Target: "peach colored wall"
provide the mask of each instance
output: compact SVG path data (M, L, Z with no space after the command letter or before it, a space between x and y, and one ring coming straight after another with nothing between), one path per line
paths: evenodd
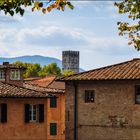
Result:
M64 121L64 95L59 95L57 107L56 109L51 109L50 106L50 101L49 97L48 99L0 99L0 103L7 103L7 123L0 123L0 140L64 140L64 134L62 133L64 129L65 126ZM25 123L24 112L24 105L26 104L44 104L44 110L45 108L44 115L44 122L42 123L37 122L31 123ZM58 131L56 136L50 136L50 123L57 122L58 124Z
M7 103L7 123L0 123L0 140L46 140L47 138L47 134L46 136L47 131L47 127L46 126L47 122L47 118L44 119L44 123L34 122L36 123L25 123L24 118L24 105L27 104L44 104L44 108L47 109L47 100L43 99L0 99L0 103ZM46 117L46 112L44 112L45 114Z
M48 117L48 122L47 120L48 125L46 126L48 126L47 130L48 128L48 132L47 134L48 140L64 140L65 138L65 95L63 94L56 94L57 98L58 96L57 101L57 108L50 108L50 100L48 100L48 113L47 111ZM50 136L50 123L57 123L57 128L58 128L57 132L57 136Z

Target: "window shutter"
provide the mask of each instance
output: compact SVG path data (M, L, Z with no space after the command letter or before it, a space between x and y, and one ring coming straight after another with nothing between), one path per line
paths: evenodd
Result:
M56 108L57 106L57 98L55 97L51 97L50 100L50 108Z
M1 105L1 122L3 123L7 122L7 104L3 103Z
M39 122L44 122L44 104L39 104Z
M29 104L25 104L25 122L28 123L29 121L29 117L30 109L30 105Z
M55 123L50 123L50 135L57 135L57 124Z

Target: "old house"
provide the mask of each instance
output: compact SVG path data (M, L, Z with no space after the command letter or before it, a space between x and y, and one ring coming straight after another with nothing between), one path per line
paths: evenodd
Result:
M65 84L62 82L56 81L56 77L54 76L48 76L44 78L30 79L25 80L24 85L27 88L29 88L37 91L46 92L49 94L54 96L54 98L52 98L48 99L48 115L47 113L48 122L52 122L56 123L57 127L57 133L55 137L52 137L50 134L50 132L48 132L48 140L53 140L51 139L56 138L56 140L64 140L65 138Z
M58 79L66 83L66 140L140 140L140 59L138 58L130 61L125 62L105 67L96 69L89 71Z
M48 110L47 108L48 104L47 99L50 98L50 95L45 93L39 92L21 87L1 82L0 83L0 140L46 140L47 138L47 132L49 128L48 126L49 126L47 119Z
M59 94L63 96L65 91L66 90L56 88L56 89L52 88L48 88L39 86L32 86L30 83L29 85L24 83L23 74L24 69L20 67L17 67L6 62L1 65L0 66L0 123L1 121L0 128L0 140L64 140L65 138L65 125L63 119L64 121L64 110L61 110L62 107L60 102L64 102L64 99L59 99Z

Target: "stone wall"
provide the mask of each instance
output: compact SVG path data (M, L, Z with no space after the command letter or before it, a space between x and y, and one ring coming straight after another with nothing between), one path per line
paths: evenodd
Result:
M77 105L78 111L77 127L78 135L78 140L139 140L140 138L140 105L136 104L135 103L135 86L136 84L140 84L140 81L129 81L123 80L125 81L121 81L117 80L119 81L98 81L94 82L90 81L86 82L79 82L78 87L77 97L78 103L78 107ZM69 140L74 140L73 135L74 137L74 87L72 83L67 83L66 86L66 139ZM91 103L85 103L84 99L85 97L85 90L94 90L95 92L95 102Z
M62 56L62 69L63 71L68 70L72 70L76 73L80 72L79 71L79 52L77 51L63 51Z

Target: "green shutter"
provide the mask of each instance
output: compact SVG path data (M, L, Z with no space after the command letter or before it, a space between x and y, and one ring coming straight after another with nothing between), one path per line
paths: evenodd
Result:
M50 123L50 135L57 135L57 124L55 123Z

